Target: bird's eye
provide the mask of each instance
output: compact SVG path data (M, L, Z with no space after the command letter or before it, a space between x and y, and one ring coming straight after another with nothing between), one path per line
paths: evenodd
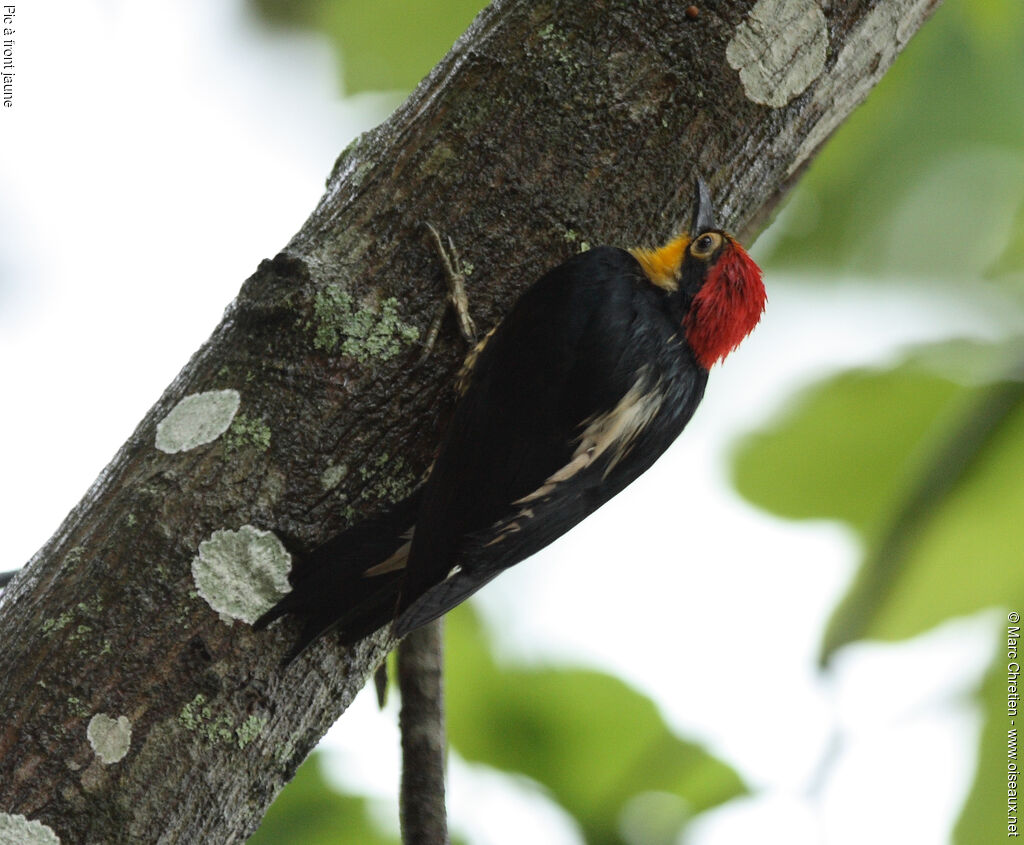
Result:
M721 235L715 232L707 232L697 237L691 245L690 251L693 256L700 259L707 259L722 245L722 239Z

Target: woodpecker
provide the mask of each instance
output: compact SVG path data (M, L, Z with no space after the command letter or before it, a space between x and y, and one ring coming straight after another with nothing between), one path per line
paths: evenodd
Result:
M707 187L698 179L692 228L659 249L599 247L580 253L545 274L521 295L507 316L469 355L458 383L460 395L429 476L419 490L384 513L329 540L293 565L292 590L256 622L258 630L284 614L293 614L303 622L301 637L286 660L292 659L320 634L333 627L348 645L390 622L399 637L449 611L499 574L555 540L643 474L685 428L702 399L711 367L726 357L752 331L763 313L766 297L760 269L731 235L716 227Z

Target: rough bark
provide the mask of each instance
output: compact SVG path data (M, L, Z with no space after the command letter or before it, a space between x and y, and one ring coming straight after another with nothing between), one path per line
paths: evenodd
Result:
M417 370L413 327L423 336L443 292L442 269L422 224L429 220L455 241L466 265L472 312L482 331L497 321L525 284L585 244L661 242L683 224L694 175L706 178L726 226L747 235L757 228L822 142L872 86L933 7L935 0L865 0L827 4L822 16L811 0L760 0L753 28L751 2L704 2L693 20L675 0L601 2L505 0L486 9L443 61L384 125L358 139L340 156L318 207L283 251L248 278L218 328L177 377L65 522L3 594L0 610L0 811L40 820L65 842L241 842L324 731L342 712L393 643L382 633L347 651L327 637L284 671L277 663L296 631L289 622L256 636L245 622L226 623L198 594L190 567L200 544L218 531L250 525L314 543L402 494L425 472L436 444L464 347L449 321L433 356ZM204 445L171 453L155 448L158 423L187 395L216 390L236 390L241 401L229 430ZM804 59L805 69L761 73L781 52ZM793 47L784 44L800 21L811 22ZM129 730L128 754L111 763Z

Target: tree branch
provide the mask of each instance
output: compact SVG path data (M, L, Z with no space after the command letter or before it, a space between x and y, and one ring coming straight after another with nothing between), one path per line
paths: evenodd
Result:
M443 631L441 619L409 633L398 646L398 679L402 701L400 716L403 761L400 813L403 845L444 845L449 841L446 821L444 776L446 747L443 706Z
M338 159L321 202L282 253L258 266L207 343L195 354L60 528L0 597L0 810L45 822L66 842L239 842L255 827L271 800L393 645L383 630L347 651L327 636L282 673L278 662L298 631L291 620L258 637L243 620L272 598L288 561L269 530L311 545L396 500L417 483L431 461L463 351L454 332L443 332L434 355L419 369L411 367L436 308L441 268L421 225L429 220L459 245L476 318L483 330L496 322L525 285L587 243L643 244L661 240L681 228L694 175L706 178L726 226L742 233L757 227L824 140L873 85L934 5L930 0L855 0L821 9L805 0L806 30L789 26L773 0L704 3L696 20L674 1L499 0L485 12L389 121L361 137Z

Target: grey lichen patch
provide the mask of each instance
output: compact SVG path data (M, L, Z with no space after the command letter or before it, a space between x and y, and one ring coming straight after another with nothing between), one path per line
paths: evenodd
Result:
M377 456L366 465L359 467L359 475L362 480L371 482L362 494L361 498L392 502L400 500L411 494L416 484L416 477L401 456L392 460L388 454L384 453Z
M556 28L553 24L549 23L541 28L538 33L540 39L543 43L546 54L557 60L563 66L573 65L573 57L569 45L569 35L564 31Z
M270 445L272 434L270 427L260 418L250 417L244 414L239 414L233 421L225 438L225 446L227 454L248 446L253 447L260 451L265 451Z
M72 714L80 718L83 718L89 714L89 709L81 699L76 696L69 696L66 700L69 709Z
M233 718L225 713L217 714L205 695L200 693L183 706L178 718L180 723L189 731L196 733L208 743L215 744L231 743L242 749L258 737L268 723L267 717L251 715L240 725L236 726Z
M233 720L227 715L223 714L215 716L212 707L207 701L206 697L200 693L184 706L179 716L179 721L189 730L198 734L208 742L212 744L232 741L235 736Z
M44 637L48 637L64 628L71 622L73 615L71 611L66 611L55 617L50 617L43 620L42 625L42 630Z
M49 617L43 620L41 627L43 636L47 638L67 627L75 617L76 613L88 618L96 618L102 613L102 601L99 596L94 595L86 601L78 603L75 608L64 611L57 617ZM70 633L70 642L77 642L88 636L93 630L92 626L83 623L76 626Z
M68 641L72 643L80 642L87 638L92 633L93 629L90 625L81 624L77 626L68 638Z
M262 717L251 714L235 731L238 748L243 749L260 735L269 721L267 717Z
M87 738L93 750L103 764L108 765L118 762L125 757L129 750L131 744L132 726L130 720L125 716L119 716L115 719L104 713L97 713L91 719L87 728Z
M726 50L726 57L731 67L738 71L746 96L757 103L780 108L805 90L822 72L825 65L828 37L826 18L815 0L758 0L743 23L738 26Z
M346 464L329 465L322 474L320 480L322 488L326 491L338 486L348 473L348 468Z
M195 696L192 700L184 705L179 716L179 721L189 730L195 731L205 720L210 718L212 712L206 704L206 696L200 693Z
M314 298L313 321L313 347L329 352L339 352L362 363L372 359L387 360L398 354L403 345L415 342L419 336L419 329L400 320L396 298L387 298L380 303L379 310L357 307L350 294L334 284L317 292Z
M237 390L227 389L188 395L180 400L158 425L155 444L157 449L170 454L186 451L215 440L229 428L240 405L240 395Z
M22 815L11 814L0 812L0 845L60 845L61 840L51 828L37 821L31 821Z
M79 612L86 616L95 617L102 613L103 605L101 598L97 595L94 595L83 602L78 603L76 607Z
M450 162L457 160L457 154L449 145L441 143L434 147L424 161L421 167L423 173L430 175L443 171Z
M281 469L275 466L270 466L264 475L255 503L257 508L262 511L272 511L285 492L287 487L287 476Z
M292 559L280 541L272 532L259 530L250 525L244 525L238 531L222 530L214 532L209 539L199 545L199 554L192 560L192 574L199 595L216 611L224 616L251 624L290 589L287 575Z

